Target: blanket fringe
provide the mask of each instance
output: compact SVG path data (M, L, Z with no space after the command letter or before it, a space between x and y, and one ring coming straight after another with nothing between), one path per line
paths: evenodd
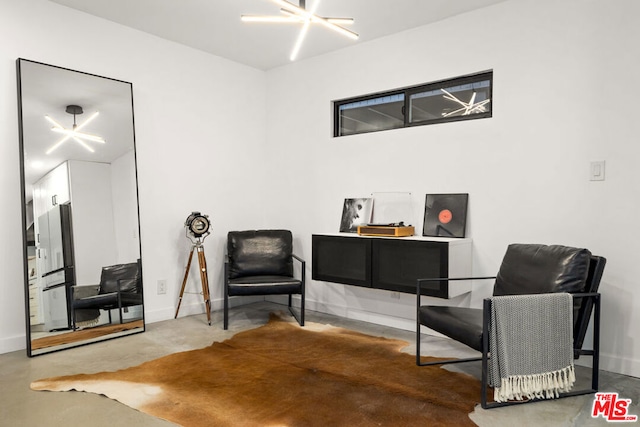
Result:
M571 389L575 381L575 371L573 363L569 366L552 372L530 375L514 375L501 379L501 387L494 387L494 400L497 402L504 402L510 400L539 399L550 399L559 397L560 393L567 392Z
M76 323L76 327L80 328L84 328L91 327L98 325L99 321L99 318L83 321L77 321Z

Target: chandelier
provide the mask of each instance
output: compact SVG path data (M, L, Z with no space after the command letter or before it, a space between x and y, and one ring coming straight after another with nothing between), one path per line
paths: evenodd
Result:
M98 116L99 112L97 110L82 123L78 125L76 122L76 115L83 114L83 107L76 105L68 105L65 111L68 113L73 115L73 124L72 128L68 129L46 114L45 119L54 125L51 130L54 132L64 134L64 137L54 144L45 154L50 154L68 140L72 139L87 150L91 152L95 151L92 147L87 144L87 141L96 142L105 144L105 139L99 136L79 131Z
M270 16L260 15L242 15L241 20L245 22L260 22L301 24L302 26L291 53L290 60L295 61L309 29L312 24L319 24L354 40L358 39L358 34L341 26L354 23L354 18L341 18L321 17L315 13L321 0L316 0L310 10L306 9L306 0L299 0L299 6L293 4L285 0L271 0L281 6L281 15Z

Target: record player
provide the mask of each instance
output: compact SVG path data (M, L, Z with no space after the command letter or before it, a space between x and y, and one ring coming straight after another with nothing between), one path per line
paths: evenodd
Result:
M398 223L384 224L370 224L358 226L358 235L369 236L394 237L400 237L413 236L415 233L415 227L410 225L405 226L403 222Z

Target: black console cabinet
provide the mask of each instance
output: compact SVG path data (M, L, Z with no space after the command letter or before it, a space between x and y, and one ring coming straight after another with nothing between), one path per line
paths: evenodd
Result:
M394 238L359 236L354 234L312 235L312 279L317 280L415 294L416 290L416 282L417 278L467 277L471 276L471 239L458 239L411 237ZM423 287L423 295L444 298L450 298L470 291L470 282L453 282L450 287L448 281L436 282Z

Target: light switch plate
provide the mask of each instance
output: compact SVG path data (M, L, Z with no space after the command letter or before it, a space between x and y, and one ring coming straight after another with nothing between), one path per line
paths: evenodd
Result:
M605 160L601 161L592 161L590 165L590 181L605 181Z

